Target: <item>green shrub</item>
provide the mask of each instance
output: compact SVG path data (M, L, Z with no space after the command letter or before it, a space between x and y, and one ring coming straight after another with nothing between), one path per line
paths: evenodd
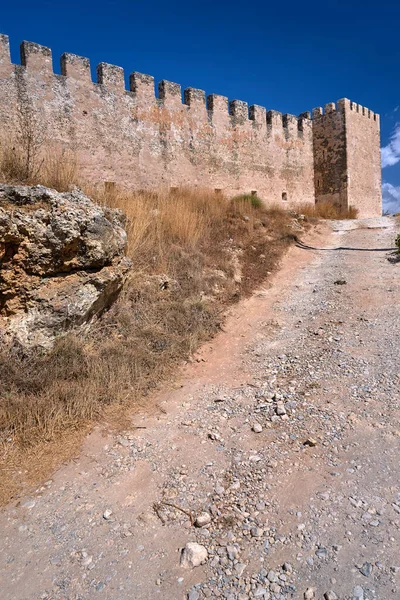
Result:
M252 207L257 208L259 208L263 207L263 202L257 195L253 194L243 194L233 197L232 199L232 203L250 203Z
M400 234L398 234L395 240L395 244L397 248L397 251L400 255Z

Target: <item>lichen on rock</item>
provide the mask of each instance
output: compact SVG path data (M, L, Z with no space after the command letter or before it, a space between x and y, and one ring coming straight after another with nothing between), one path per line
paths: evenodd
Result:
M117 298L131 263L125 256L127 237L124 227L125 218L122 212L97 205L81 191L76 188L65 194L40 186L36 187L0 185L0 333L3 341L20 344L25 349L36 347L51 348L56 337L88 324L92 318L106 309Z

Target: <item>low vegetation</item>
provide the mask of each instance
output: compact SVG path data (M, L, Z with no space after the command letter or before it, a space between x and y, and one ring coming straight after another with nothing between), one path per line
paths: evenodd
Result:
M298 212L309 218L341 220L344 219L356 219L358 215L358 210L354 207L351 206L347 208L338 206L329 202L319 202L315 204L307 203L299 204L297 208Z
M262 199L261 199L255 194L240 194L242 195L235 196L232 200L233 203L238 204L240 204L245 207L249 202L253 207L258 208L262 207L263 203Z
M74 450L65 441L69 436L82 435L90 424L100 419L114 420L127 413L126 408L140 405L148 394L175 371L177 366L192 355L202 342L212 337L221 327L227 307L253 291L276 267L283 253L294 238L291 226L294 217L278 207L267 208L246 198L232 201L205 190L181 189L171 191L129 193L113 189L100 191L80 184L97 202L122 209L127 214L128 252L135 266L120 298L84 338L69 337L62 338L51 353L23 356L17 351L0 352L0 443L2 450L0 500L5 501L23 485L41 477ZM52 159L42 161L40 169L27 180L11 169L5 174L3 161L1 179L11 182L44 183L62 191L78 181L74 164L67 156L54 154ZM46 172L53 177L52 184L45 176Z

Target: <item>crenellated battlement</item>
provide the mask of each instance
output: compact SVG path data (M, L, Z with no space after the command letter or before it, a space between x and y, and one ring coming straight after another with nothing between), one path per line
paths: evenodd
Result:
M61 68L61 72L62 76L70 78L85 83L92 83L91 71L90 66L90 62L88 58L82 57L74 54L68 53L64 53L61 57L60 62Z
M153 76L134 71L128 76L130 89L126 89L124 68L103 62L96 66L94 82L89 58L65 52L60 59L61 76L54 72L51 48L25 41L20 46L20 64L12 64L8 36L0 34L0 137L18 142L21 114L26 113L26 120L33 119L30 128L38 127L38 135L47 147L70 147L77 155L83 176L93 182L112 181L128 187L152 188L160 186L203 185L226 191L227 195L256 192L267 201L284 201L286 205L298 202L314 202L316 198L328 194L342 202L348 202L346 187L348 178L347 147L366 132L375 145L379 130L379 116L368 109L347 99L332 102L296 116L223 96L192 87L182 90L180 84L162 79L156 86Z
M96 66L96 82L92 81L90 58L64 52L60 59L61 75L89 86L101 86L105 91L121 95L131 92L137 97L138 102L155 104L156 100L169 109L182 109L184 106L197 109L206 107L213 121L213 113L232 117L232 124L236 127L251 121L263 129L265 125L267 133L282 132L287 139L301 137L306 127L311 127L310 121L311 117L309 112L301 113L297 118L293 115L287 115L256 105L249 106L246 102L239 100L230 101L226 97L214 94L206 95L204 91L191 88L184 89L183 98L180 84L164 80L157 84L158 98L155 92L155 84L152 76L136 72L131 73L129 77L129 91L125 86L124 68L103 62ZM21 66L32 72L40 72L54 75L51 49L36 43L24 41L21 45ZM312 110L312 120L327 114L347 108L379 122L379 115L344 98L338 101L337 106L333 103L326 104L324 108L319 107ZM7 69L18 66L11 63L8 35L0 34L0 68Z
M379 114L375 113L369 109L351 101L346 98L338 100L336 104L333 102L325 104L324 108L320 107L314 108L312 111L312 118L317 119L326 115L337 112L344 113L347 111L352 111L357 113L379 123Z
M145 103L154 104L158 101L168 109L182 109L184 106L197 109L206 107L213 122L213 113L220 116L232 116L232 125L236 127L251 121L269 133L282 131L286 138L300 137L304 129L305 112L297 119L292 115L283 115L276 111L269 111L264 107L253 105L249 107L246 101L236 100L229 101L227 97L214 94L206 95L204 91L193 88L188 88L184 90L182 103L182 93L180 84L164 80L157 84L158 98L155 92L155 82L152 76L136 72L131 73L129 77L129 91L125 86L125 75L122 67L102 62L96 66L96 81L92 82L90 59L70 53L64 53L60 59L60 67L62 76L88 86L88 90L94 86L101 86L106 91L123 96L129 92L134 94L139 103ZM54 75L51 49L36 43L24 41L20 46L21 54L21 66L26 68L30 72L40 72ZM19 66L11 63L8 36L0 34L0 64L3 68Z
M124 72L123 68L117 66L102 62L97 67L97 80L98 84L103 86L109 90L115 93L121 93L125 91L125 87Z
M52 55L51 49L33 42L23 41L20 46L21 65L31 70L40 71L46 71L53 74Z

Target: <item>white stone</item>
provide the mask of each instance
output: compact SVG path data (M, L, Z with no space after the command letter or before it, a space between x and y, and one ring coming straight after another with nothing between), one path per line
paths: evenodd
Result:
M353 592L353 600L364 600L364 591L362 587L358 585L354 587Z
M196 527L205 527L206 525L210 524L211 520L211 518L210 514L206 512L201 512L196 518L195 523L194 523Z
M207 561L208 557L208 553L207 549L203 546L195 542L189 542L181 552L180 565L185 568L193 568L199 566L203 564Z
M261 425L258 423L254 423L252 427L253 431L256 433L261 433L263 429Z

